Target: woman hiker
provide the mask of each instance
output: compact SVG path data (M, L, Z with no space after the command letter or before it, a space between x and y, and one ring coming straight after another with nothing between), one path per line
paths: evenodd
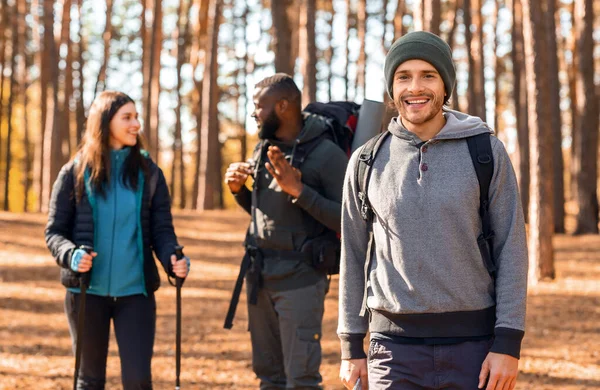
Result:
M163 173L142 148L140 134L140 124L134 101L124 93L106 90L95 99L90 109L83 141L78 152L72 160L63 166L53 187L45 236L47 245L61 269L61 282L66 288L65 307L74 348L81 336L81 363L77 375L76 388L88 390L104 389L105 385L110 326L113 321L120 356L122 385L125 390L152 389L151 363L156 326L156 305L154 293L161 283L152 252L156 255L169 277L186 278L190 264L188 257L178 260L174 253L178 244L172 221L171 200ZM78 314L81 295L88 295L85 304L82 336L78 334ZM89 272L89 287L86 294L80 292L80 276Z

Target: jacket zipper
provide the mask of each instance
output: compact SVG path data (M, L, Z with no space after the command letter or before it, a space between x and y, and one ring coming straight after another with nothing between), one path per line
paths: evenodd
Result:
M113 173L111 181L114 184L112 189L114 193L113 222L112 233L111 248L110 252L109 269L108 292L108 295L111 296L112 265L113 261L114 249L115 232L117 209L116 211L117 205L117 180L118 172L114 174ZM119 156L117 153L115 164L119 161Z

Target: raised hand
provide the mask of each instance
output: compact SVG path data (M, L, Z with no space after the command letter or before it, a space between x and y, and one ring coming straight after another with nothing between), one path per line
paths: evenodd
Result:
M285 158L285 156L277 146L269 146L267 153L267 155L270 161L265 164L266 168L275 179L282 190L293 197L297 198L303 190L303 184L301 180L301 172L297 169L292 167Z

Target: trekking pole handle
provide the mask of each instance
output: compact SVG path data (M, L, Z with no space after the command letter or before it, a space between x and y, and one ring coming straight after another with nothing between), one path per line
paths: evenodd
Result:
M84 273L80 273L80 283L85 285L85 287L89 287L90 279L90 271L88 271ZM80 245L78 249L84 250L87 254L91 254L94 250L95 249L91 246L87 245Z
M177 260L180 260L184 258L183 250L184 246L180 245L176 245L174 248L175 254ZM181 284L183 279L176 276L176 282L179 286Z
M177 245L174 247L176 258L179 260L183 258L184 257L183 250L184 246L180 245Z

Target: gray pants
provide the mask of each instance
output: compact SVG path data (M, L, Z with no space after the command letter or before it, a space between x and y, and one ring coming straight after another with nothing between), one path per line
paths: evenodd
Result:
M325 277L315 285L287 291L274 291L263 288L259 290L256 305L248 305L249 328L251 336L253 369L260 381L260 389L320 389L319 385L322 380L319 370L321 359L321 347L320 343L325 293L328 281Z
M371 340L368 355L368 365L369 389L374 390L390 389L399 390L443 389L448 390L476 390L478 386L478 380L482 364L490 349L493 340L477 341L470 341L457 344L443 345L421 345L399 344L391 341Z

